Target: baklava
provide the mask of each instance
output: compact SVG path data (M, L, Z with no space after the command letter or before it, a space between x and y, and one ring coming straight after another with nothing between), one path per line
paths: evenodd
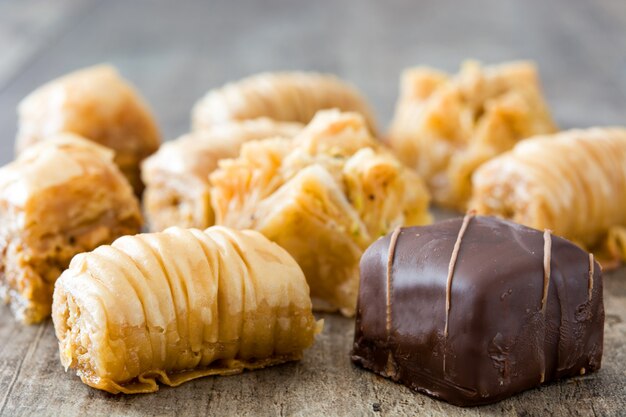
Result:
M113 152L101 146L71 134L58 134L28 148L16 160L0 169L0 298L9 303L17 319L26 323L37 323L50 315L54 282L76 254L93 249L99 245L109 243L119 236L139 232L142 222L138 202L128 182L113 162Z
M142 178L146 187L143 197L145 215L151 231L160 231L171 226L205 228L214 224L214 214L211 206L209 174L215 170L220 159L237 157L243 143L277 136L289 138L297 134L303 126L298 123L292 122L276 122L266 118L241 121L234 121L187 134L173 141L167 142L153 155L146 159L142 165Z
M400 88L400 96L388 136L389 143L403 162L415 169L425 180L436 204L461 211L465 210L471 194L471 175L482 163L511 148L520 140L533 135L553 132L555 127L542 94L538 75L534 65L528 62L516 62L484 67L475 62L466 62L459 73L453 76L433 69L421 67L409 69L404 72Z
M606 268L626 259L626 167L626 128L592 128L584 130L571 130L552 135L535 137L521 142L512 150L490 161L477 170L473 178L473 196L471 207L479 213L499 216L539 229L549 228L557 235L565 237L594 252Z
M19 126L16 147L18 153L31 145L60 132L72 132L105 146L115 151L115 162L130 182L138 195L142 189L139 167L141 161L159 148L160 136L153 115L144 100L134 88L118 74L113 67L106 65L99 65L74 72L52 81L34 91L19 104Z
M122 237L113 243L76 256L57 282L54 294L53 319L63 366L75 369L82 381L92 387L114 393L144 393L158 391L158 381L169 386L176 386L192 379L210 375L231 375L247 369L256 369L300 359L323 325L313 317L307 283L300 268L287 252L255 231L235 231L215 226L206 230L174 228L158 233Z
M358 285L358 263L364 249L371 243L397 226L429 223L431 219L428 209L429 195L421 179L371 136L364 118L356 113L347 113L332 110L320 112L304 130L293 139L271 139L244 144L238 159L220 161L218 169L210 177L212 184L211 196L217 224L243 229L251 228L259 231L282 246L298 261L307 278L316 309L339 310L346 315L354 315Z
M310 72L269 72L251 76L210 91L193 108L192 123L195 130L199 130L228 121L252 119L266 117L279 121L309 123L319 110L335 108L344 111L352 111L360 113L365 119L371 131L375 133L376 123L370 106L362 95L355 87L333 75Z

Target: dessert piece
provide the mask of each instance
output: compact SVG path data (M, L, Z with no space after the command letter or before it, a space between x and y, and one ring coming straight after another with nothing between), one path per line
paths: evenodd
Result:
M365 99L356 88L332 75L309 72L275 72L258 74L210 91L193 108L192 122L194 129L198 130L229 121L251 119L266 117L280 121L290 121L304 123L309 123L319 110L336 108L343 111L355 111L364 116L371 131L375 133L376 125L372 110Z
M428 210L429 196L420 178L411 170L407 168L370 135L362 115L331 110L320 112L310 124L293 139L271 139L244 144L238 159L220 161L219 168L210 177L212 185L211 197L217 223L241 229L254 228L282 246L292 255L303 269L311 290L315 309L334 311L338 309L345 315L354 315L358 286L358 262L365 248L378 237L400 225L424 224L431 220Z
M473 177L473 195L471 206L480 213L501 216L537 229L549 228L556 234L571 240L596 253L605 267L626 259L626 128L593 128L585 130L572 130L549 136L541 136L521 142L512 150L482 166Z
M165 143L155 154L145 160L142 166L142 177L146 187L144 194L144 208L151 231L159 231L171 226L205 228L214 224L214 215L211 207L210 194L209 174L215 170L220 159L236 157L242 144L249 141L278 136L285 137L292 137L302 129L302 124L289 122L277 122L264 118L251 120L230 122L187 134L176 140Z
M36 90L24 99L19 106L19 126L16 147L18 153L33 144L46 139L59 132L72 132L115 150L115 162L130 182L136 193L140 194L143 187L140 180L139 164L144 158L156 151L160 143L160 136L153 117L148 107L137 91L121 77L114 68L107 65L102 65L79 70L52 81Z
M313 343L315 334L321 330L322 322L316 323L312 313L308 287L302 271L286 251L254 231L235 231L216 226L206 230L174 228L158 233L121 237L111 245L101 246L92 252L77 255L56 283L53 307L53 319L63 366L75 369L85 384L109 392L131 394L158 391L157 381L170 386L176 386L190 380L209 375L231 375L247 369L256 369L300 359L304 350Z
M389 133L389 143L403 162L412 167L425 179L435 202L446 207L464 211L471 193L471 175L476 168L489 159L511 148L520 140L533 135L553 132L555 128L542 95L536 70L533 64L528 62L517 62L482 68L478 63L468 62L463 65L459 74L452 76L432 69L420 67L407 70L403 74L396 111Z
M0 169L0 299L8 303L17 319L26 323L36 323L50 316L54 283L74 255L112 241L119 236L139 232L142 221L138 203L129 184L113 162L113 155L110 150L74 135L66 133L56 135L28 148L16 160Z
M418 391L460 406L471 406L496 402L517 393L558 379L580 375L600 369L602 359L604 316L601 268L591 255L563 238L500 219L469 214L464 219L458 218L423 227L399 228L367 249L361 261L361 281L352 360L357 364Z

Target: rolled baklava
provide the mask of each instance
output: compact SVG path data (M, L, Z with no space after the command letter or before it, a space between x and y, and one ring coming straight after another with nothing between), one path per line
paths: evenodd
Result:
M475 62L468 62L463 65L460 72L454 76L428 68L420 67L406 70L403 74L400 89L400 96L388 136L389 143L403 162L412 167L424 178L435 202L446 207L464 211L471 194L471 175L478 166L497 155L510 149L520 140L533 135L553 132L555 127L542 94L536 67L530 62L516 62L484 67Z
M92 387L114 393L144 393L158 391L158 381L171 387L193 379L210 375L228 375L301 359L304 350L313 343L315 334L321 330L322 323L317 323L312 314L308 287L302 271L285 250L254 231L235 231L217 226L205 230L172 228L160 233L126 236L91 252L77 255L57 282L54 294L53 319L63 365L76 370L82 381Z
M160 142L160 136L154 118L140 94L109 65L101 65L80 70L54 80L34 91L19 104L19 126L16 144L18 153L34 143L44 140L54 134L61 132L71 132L82 136L114 150L116 163L132 185L136 193L140 193L142 189L139 166L143 159L158 149Z
M397 226L429 223L431 219L428 211L429 195L421 179L411 170L407 168L370 135L362 115L331 110L320 112L304 130L293 139L271 139L246 143L237 159L220 161L218 169L210 177L212 185L211 196L217 224L243 229L255 229L285 248L296 260L303 269L310 287L315 309L339 310L346 315L352 315L355 309L358 285L358 263L364 249L375 240Z
M548 136L540 136L520 142L514 149L492 160L476 171L473 178L473 196L471 207L481 213L500 216L539 229L549 228L557 235L563 236L596 253L606 268L616 261L626 259L626 166L626 128L592 128L585 130L572 130Z
M142 178L146 186L144 194L144 209L151 231L160 231L171 226L192 227L204 229L214 224L214 215L210 200L209 174L215 170L220 159L236 157L242 144L249 141L278 136L283 137L292 137L301 130L302 124L291 122L276 122L266 118L230 122L187 134L176 140L165 143L156 153L145 160L142 166Z
M9 304L17 319L26 323L37 323L50 315L55 280L68 265L75 254L93 249L102 244L109 243L119 236L139 232L142 222L138 203L129 184L113 162L113 155L110 150L72 134L60 134L28 148L16 160L0 169L0 298Z
M199 130L228 121L252 119L266 117L279 121L287 121L309 123L319 110L336 108L343 111L352 111L360 113L366 120L371 131L375 133L376 123L370 106L358 90L344 81L332 75L309 72L274 72L258 74L210 91L195 105L192 118L193 129Z

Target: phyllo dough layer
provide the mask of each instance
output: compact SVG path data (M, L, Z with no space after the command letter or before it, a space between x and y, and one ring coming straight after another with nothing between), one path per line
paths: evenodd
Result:
M206 375L227 375L300 359L303 351L311 345L322 326L312 316L308 285L300 268L287 252L255 231L236 231L216 226L206 230L174 228L158 233L122 237L109 246L101 246L92 252L77 255L57 282L54 294L53 317L62 364L75 369L85 384L113 393L143 393L158 391L158 381L171 387Z
M605 267L614 265L616 261L626 259L626 170L626 128L592 128L585 130L572 130L548 136L540 136L520 142L513 150L494 159L477 170L473 178L474 191L471 206L479 213L497 215L539 229L549 228L556 234L567 238L596 253Z
M220 161L220 168L211 175L212 188L211 195L217 223L241 229L249 228L257 230L289 251L303 269L311 290L315 308L327 310L338 310L347 315L354 314L358 285L358 263L363 250L371 243L397 226L424 224L431 220L428 210L429 195L422 181L412 170L408 169L370 135L363 117L355 113L344 113L332 110L320 112L304 130L292 140L271 139L244 144L239 159Z
M99 65L74 72L52 81L34 91L19 104L19 128L16 143L16 147L18 152L57 133L70 131L114 150L116 163L139 195L142 188L139 167L140 162L159 148L160 137L155 121L147 105L139 94L128 82L121 78L115 69L107 65Z
M121 235L138 233L142 222L138 203L129 184L113 162L112 152L101 146L71 134L62 134L48 139L27 149L13 162L0 169L0 298L9 303L17 319L27 323L39 322L50 315L54 282L67 266L74 255L112 241Z
M192 117L192 124L196 130L234 120L241 120L265 117L279 121L287 121L309 123L318 111L336 108L343 111L352 111L360 113L366 120L371 131L375 133L376 123L370 106L358 90L348 83L332 75L309 72L273 72L254 75L210 91L194 106Z
M426 67L410 68L403 73L396 111L389 133L389 141L400 159L413 168L425 179L436 203L464 212L471 193L471 176L475 169L490 158L510 149L520 140L533 135L553 132L555 128L542 94L535 65L528 62L516 62L482 68L477 62L466 62L458 74L453 76Z
M142 177L146 187L144 194L144 208L151 231L160 231L171 226L205 228L214 224L214 214L211 208L209 174L215 170L220 159L237 157L243 143L277 136L284 137L294 137L302 128L301 124L293 122L276 122L266 118L230 122L187 134L176 140L165 143L155 154L145 160L142 166Z

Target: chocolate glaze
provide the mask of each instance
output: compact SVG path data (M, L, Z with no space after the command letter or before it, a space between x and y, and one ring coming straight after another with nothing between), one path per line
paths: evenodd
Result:
M352 360L363 367L402 383L413 389L461 406L492 403L543 383L600 369L602 355L604 314L601 269L592 256L565 239L504 220L468 214L464 219L455 219L428 226L403 228L378 240L368 248L361 260L361 277Z

